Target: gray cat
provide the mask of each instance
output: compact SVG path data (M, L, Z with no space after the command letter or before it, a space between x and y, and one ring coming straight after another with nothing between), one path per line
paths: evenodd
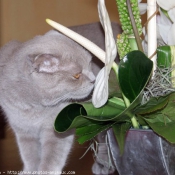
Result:
M64 134L56 134L53 129L53 124L56 116L61 109L73 100L81 100L87 97L92 91L95 78L90 67L91 56L89 53L76 43L55 31L51 31L43 36L38 36L28 42L22 43L12 41L2 48L0 52L0 96L1 98L0 103L7 117L9 122L15 133L24 167L24 171L53 171L61 174L62 169L65 164L67 156L70 151L74 137L73 132L70 131Z
M23 172L41 171L54 172L58 175L60 174L66 162L67 157L71 149L74 138L74 131L69 131L63 134L54 133L53 125L55 118L60 111L60 110L73 101L83 101L88 99L91 95L94 85L95 77L91 69L91 61L92 55L82 47L70 39L61 34L56 31L51 31L42 36L38 36L31 40L23 43L13 41L4 46L0 51L0 104L16 136L17 141L20 153L24 165ZM99 69L96 65L96 74ZM92 171L101 171L96 168ZM101 165L97 167L100 169Z

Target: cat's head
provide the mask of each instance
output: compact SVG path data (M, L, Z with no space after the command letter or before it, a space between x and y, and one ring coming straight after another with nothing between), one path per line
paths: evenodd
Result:
M23 79L27 80L30 89L35 96L40 99L42 104L47 106L48 105L54 105L61 101L78 100L84 99L89 96L92 91L94 85L95 77L91 70L91 54L79 45L70 39L62 35L55 31L52 31L42 36L39 36L21 45L16 54L19 57L26 60L21 68L22 72L24 72Z

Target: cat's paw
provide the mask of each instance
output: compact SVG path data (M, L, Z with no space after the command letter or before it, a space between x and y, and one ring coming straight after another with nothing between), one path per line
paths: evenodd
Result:
M106 175L111 174L115 172L115 168L112 166L108 167L110 166L106 164L107 163L101 162L96 161L93 165L92 167L92 171L94 175Z
M98 144L97 142L95 147L93 144L92 149L93 150L94 150L95 157L95 161L92 167L92 171L94 175L104 175L113 174L116 170L115 166L113 164L112 156L111 156L108 145L106 135L106 131L105 131L101 133L97 136L98 140Z

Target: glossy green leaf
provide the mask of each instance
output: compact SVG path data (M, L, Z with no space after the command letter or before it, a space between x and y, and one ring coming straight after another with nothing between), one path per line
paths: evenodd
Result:
M82 103L83 106L87 113L87 118L100 121L104 121L111 120L116 116L117 116L122 113L125 109L126 108L124 102L119 98L114 97L110 99L109 99L105 105L99 108L95 108L92 104L93 103Z
M109 99L106 105L98 109L95 108L89 104L87 104L91 106L89 106L89 110L87 106L83 106L87 109L89 115L87 116L86 117L93 120L104 121L114 121L118 123L125 122L130 122L130 119L133 117L134 113L133 109L139 104L140 104L141 99L142 95L143 94L139 94L135 99L130 105L128 108L124 107L124 104L123 100L114 97L114 98ZM110 107L109 106L113 108L108 108L109 110L115 110L113 111L114 112L110 111L110 113L109 114L107 110L105 113L105 109L108 107L106 106ZM96 115L95 116L95 111L101 113L96 113ZM110 115L111 112L112 112L113 115Z
M78 103L71 104L64 108L58 115L55 121L54 127L57 132L64 132L70 129L75 128L76 128L76 134L77 134L79 138L78 139L79 143L82 143L94 137L100 132L110 127L115 122L113 121L109 121L109 122L106 120L110 120L122 112L125 108L124 102L121 99L117 98L113 98L108 101L108 102L104 107L100 108L93 108L95 107L91 104L93 103L88 103L76 104Z
M55 130L59 132L63 132L69 129L79 127L85 126L91 123L91 119L95 120L96 121L103 121L110 120L125 110L125 106L123 101L120 99L115 97L110 99L109 99L106 105L100 108L95 108L92 103L85 103L79 104L77 103L71 104L65 107L58 115L55 121Z
M71 104L67 106L60 112L56 118L54 125L56 131L59 132L64 132L69 129L79 127L85 126L92 123L91 122L89 119L83 117L84 115L88 115L81 104L78 104L74 103L76 104Z
M149 59L147 58L145 54L139 51L131 51L133 52L129 52L120 62L119 67L118 76L120 87L123 93L130 101L131 102L138 96L143 89L147 83L151 75L153 66L153 62Z
M120 150L120 154L123 154L124 150L124 146L126 134L129 129L130 129L131 125L131 123L129 123L125 122L127 123L115 124L113 125L112 128L118 144Z
M55 121L54 127L57 132L61 133L73 128L76 128L76 133L78 137L78 141L80 144L85 142L86 141L91 139L97 135L100 132L107 129L112 126L113 122L101 122L93 120L92 120L84 117L88 114L83 106L83 105L74 103L76 104L70 104L59 113Z

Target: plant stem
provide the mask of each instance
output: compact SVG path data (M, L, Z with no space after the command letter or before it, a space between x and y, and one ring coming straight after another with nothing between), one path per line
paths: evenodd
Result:
M118 81L118 66L114 61L112 67L116 75Z
M136 119L135 115L130 114L133 115L129 117L131 117L131 121L134 128L139 129L139 125ZM116 75L117 79L118 82L118 65L114 62L112 67ZM125 103L125 106L128 107L130 106L130 101L126 98L124 94L122 92L123 99Z
M139 129L139 125L136 119L135 115L130 114L132 115L129 117L131 117L131 121L134 128ZM126 107L129 107L130 105L130 101L125 97L123 93L122 94Z

